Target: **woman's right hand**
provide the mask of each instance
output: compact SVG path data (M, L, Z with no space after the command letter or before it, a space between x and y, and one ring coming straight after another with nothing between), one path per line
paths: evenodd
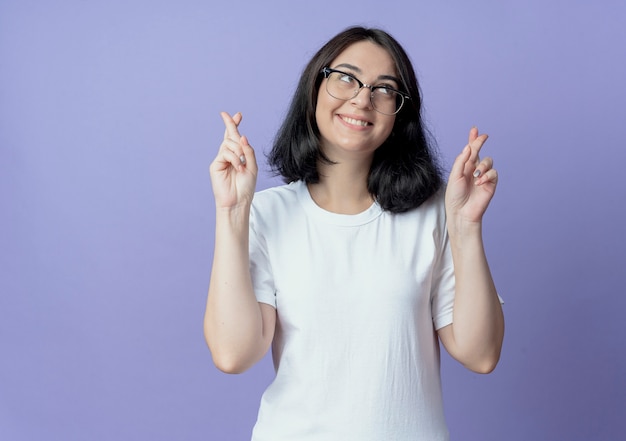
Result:
M232 118L227 112L220 112L226 128L223 141L216 157L210 166L210 172L213 191L217 208L234 208L242 204L250 205L254 194L258 170L254 151L248 142L247 138L239 133L238 126L242 119L242 114L238 112Z

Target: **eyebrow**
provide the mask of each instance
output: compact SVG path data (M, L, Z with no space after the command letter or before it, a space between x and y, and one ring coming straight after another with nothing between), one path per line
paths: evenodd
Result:
M356 66L347 63L343 63L338 65L337 64L336 68L341 68L341 67L350 69L359 74L363 73L361 69ZM397 77L390 75L381 75L376 79L379 80L390 80L396 82L396 83L399 87L402 83Z

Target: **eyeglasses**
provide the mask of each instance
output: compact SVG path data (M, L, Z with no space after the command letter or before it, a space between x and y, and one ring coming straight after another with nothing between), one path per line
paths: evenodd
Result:
M329 95L337 99L344 100L349 100L357 96L363 87L370 88L370 100L373 108L380 113L387 115L393 115L399 112L405 101L411 99L408 95L404 93L385 85L375 86L365 84L351 74L324 66L321 72L327 80L326 83L326 90Z

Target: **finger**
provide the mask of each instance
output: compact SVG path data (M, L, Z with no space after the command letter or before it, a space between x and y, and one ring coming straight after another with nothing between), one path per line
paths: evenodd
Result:
M475 180L475 185L479 186L488 183L497 184L499 178L498 173L496 169L490 168L492 169L487 170L480 178Z
M493 167L493 159L490 157L486 157L477 165L473 173L473 177L477 178Z
M478 136L469 144L471 149L470 161L474 164L475 168L479 164L480 160L479 155L481 149L488 138L488 134L483 134Z
M232 117L226 112L221 112L220 114L226 127L224 135L224 139L230 138L235 141L239 141L240 137L240 134L238 130L238 126L242 119L242 113L238 112Z
M241 148L241 152L242 152L239 156L240 165L245 166L247 162L245 152L246 148L249 147L249 143L246 136L241 136L239 144Z
M220 149L220 151L226 151L226 150L230 151L238 157L240 157L243 153L242 147L241 144L241 138L238 142L230 138L226 138L222 143Z
M239 158L242 165L249 169L251 171L255 173L257 172L257 166L255 154L254 150L250 144L248 139L246 136L242 136L241 140L242 154Z
M225 153L225 157L227 157L229 162L233 167L239 171L243 171L247 168L255 173L257 172L256 162L254 157L254 153L251 153L251 148L248 148L244 153L244 149L240 149L239 151L235 151L229 150Z
M224 122L225 126L224 139L229 138L238 141L240 136L238 129L238 127L242 119L242 115L239 111L231 117L227 112L221 112L221 116Z
M468 139L468 144L471 144L478 136L478 132L479 134L478 128L475 126L474 126L470 129Z
M255 154L253 149L250 145L247 136L242 135L238 143L230 139L226 139L222 144L221 153L224 161L229 163L238 170L242 170L247 166L252 171L256 173L257 169Z
M471 153L471 149L468 143L454 161L450 174L450 179L459 179L464 177L465 173L466 165L470 157Z
M219 155L215 158L214 163L215 167L221 170L226 169L231 166L237 169L241 168L242 164L240 159L240 155L227 148L221 150Z
M215 159L211 164L209 168L210 174L213 176L219 173L228 173L234 169L233 160L228 154L225 154L215 158Z
M220 112L220 115L225 125L226 126L226 122L224 122L224 118L228 116L226 115L231 116L226 112ZM228 129L229 128L225 127L224 138L225 139L229 138L228 137Z

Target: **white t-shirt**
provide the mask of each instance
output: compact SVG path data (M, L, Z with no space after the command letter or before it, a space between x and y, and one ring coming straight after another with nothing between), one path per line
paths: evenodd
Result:
M360 214L344 215L328 212L316 205L302 181L258 192L254 197L250 219L250 250L252 279L258 301L273 305L277 312L277 324L272 348L276 377L264 393L252 437L253 441L388 441L449 440L444 417L440 379L439 345L435 330L452 323L454 292L454 274L445 221L443 194L439 193L416 209L400 214L386 212L376 203Z

